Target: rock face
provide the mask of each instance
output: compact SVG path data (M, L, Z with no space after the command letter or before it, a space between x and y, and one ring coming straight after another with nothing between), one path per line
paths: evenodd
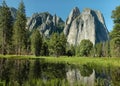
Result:
M93 70L92 74L91 74L88 76L82 76L80 70L76 69L74 69L70 70L72 69L68 70L68 72L66 74L67 79L70 85L70 86L74 86L75 83L79 85L77 86L82 86L80 85L87 86L94 86L95 84L95 71Z
M80 14L79 8L75 7L71 12L65 23L64 34L67 36L69 33L70 28L74 19L78 17Z
M16 18L17 10L18 9L16 9L12 7L10 8L11 14L14 20Z
M64 25L64 21L60 18L55 15L53 16L47 12L43 12L45 13L39 13L33 14L33 16L28 19L27 24L27 28L31 31L35 30L33 29L38 29L42 35L45 35L43 36L49 37L52 33L53 32L59 32L59 33L63 31Z
M101 13L99 12L101 11L96 11L86 8L88 9L84 9L84 10L81 14L78 8L76 7L75 7L70 14L67 20L66 21L64 30L64 34L67 36L67 40L69 44L77 45L80 44L81 40L85 39L89 39L93 44L97 44L96 43L105 41L109 39L108 32L108 31L105 24L104 19Z

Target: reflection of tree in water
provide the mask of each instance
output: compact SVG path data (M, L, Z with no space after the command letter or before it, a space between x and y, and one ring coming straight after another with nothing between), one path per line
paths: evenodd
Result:
M111 76L112 82L114 86L120 86L120 66L119 68L115 68L111 69Z
M89 65L85 64L84 65L80 67L80 71L82 76L90 76L93 72L92 66L91 68Z
M120 68L118 67L114 67L110 66L108 67L104 67L96 66L95 70L96 72L95 76L96 74L96 85L102 86L100 85L105 86L120 86Z
M95 80L95 72L90 66L84 65L75 66L74 68L73 64L68 70L67 74L66 72L67 78L68 83L69 81L70 86L82 86L80 85L85 86L94 86Z
M37 86L36 83L45 83L43 84L49 83L51 84L57 82L55 83L59 83L70 84L70 85L66 85L68 86L75 86L74 83L78 82L78 86L80 86L79 82L80 84L82 81L82 84L86 86L86 85L93 86L110 86L108 85L115 86L120 86L120 67L114 67L110 66L108 67L104 67L88 63L83 65L74 65L63 63L49 63L44 61L44 59L0 59L0 80L10 84L10 85L7 86L19 86L19 84L29 84L33 83L35 85L33 86ZM74 84L72 85L71 84L72 82ZM46 82L43 81L45 80ZM38 86L40 86L39 84ZM43 86L42 84L41 86ZM49 84L48 86L50 86Z

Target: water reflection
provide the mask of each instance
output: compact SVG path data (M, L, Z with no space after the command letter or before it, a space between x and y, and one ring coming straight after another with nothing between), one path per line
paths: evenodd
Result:
M66 63L50 63L43 61L45 60L37 59L0 59L0 82L5 82L6 86L82 86L80 85L85 86L120 86L120 67L111 67L113 66L106 67L102 67L91 63L82 65L73 65Z
M68 82L70 83L70 86L74 86L75 83L80 86L80 85L87 86L94 86L95 80L95 71L93 70L92 74L91 74L88 76L82 76L80 70L78 69L69 69L67 73L66 72Z

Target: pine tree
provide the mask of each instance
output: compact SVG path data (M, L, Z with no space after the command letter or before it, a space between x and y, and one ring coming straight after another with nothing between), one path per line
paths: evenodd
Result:
M14 41L13 42L15 46L15 47L16 51L15 49L16 53L17 54L21 54L21 52L26 48L27 34L26 23L27 19L26 21L25 7L23 2L22 0L17 11L16 21L15 21L14 25L14 29L13 34L14 32L13 39Z
M60 36L60 40L59 40L61 44L62 49L61 47L61 53L59 54L64 55L66 54L66 49L67 39L65 35L63 34L65 33L61 33Z
M1 45L0 43L2 50L2 54L5 54L10 52L10 49L12 41L12 33L13 19L11 15L11 14L10 10L5 1L3 1L2 6L0 10L0 41Z
M53 33L51 36L49 47L50 54L56 56L58 56L59 50L59 35L57 33Z
M114 22L114 26L112 32L110 34L111 39L110 43L111 51L111 55L115 57L120 57L120 53L119 55L120 51L120 6L116 7L116 8L114 11L113 9L112 16Z
M31 38L31 49L33 53L37 56L41 55L40 54L41 49L42 45L42 38L38 30L36 30L32 33Z
M41 51L40 51L42 56L48 56L49 54L48 44L45 42L42 43Z

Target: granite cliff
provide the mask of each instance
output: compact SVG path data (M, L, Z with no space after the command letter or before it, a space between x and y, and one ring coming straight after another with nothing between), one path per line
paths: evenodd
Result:
M85 39L89 39L93 44L95 44L99 42L103 42L109 39L108 32L108 30L107 30L103 16L100 11L98 11L92 10L88 8L84 9L82 13L81 14L79 10L76 6L71 12L67 19L65 23L64 33L67 37L67 40L69 44L77 45L80 44L81 40Z
M37 13L33 14L33 16L29 18L28 19L27 24L27 28L31 31L35 30L33 29L38 29L42 35L48 37L54 32L59 32L59 33L63 32L64 25L64 21L59 17L55 15L53 17L50 13L46 12L43 12L45 13Z

